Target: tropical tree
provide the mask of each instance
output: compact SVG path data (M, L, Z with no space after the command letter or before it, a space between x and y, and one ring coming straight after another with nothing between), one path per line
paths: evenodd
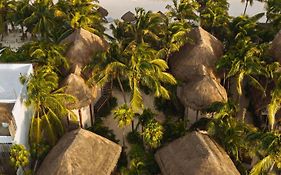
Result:
M58 89L58 82L59 78L51 66L41 66L32 76L25 78L21 79L27 81L27 98L25 102L27 106L31 106L33 109L33 114L31 123L29 140L33 149L37 147L35 146L47 141L50 145L54 145L57 142L58 138L62 136L65 130L61 122L61 119L69 114L74 118L74 114L69 110L65 106L66 102L75 100L73 97L64 93L62 88ZM40 150L34 151L36 152Z
M157 51L151 48L146 44L140 44L138 45L132 44L123 51L119 51L123 53L118 57L114 57L110 63L107 63L105 67L101 73L95 78L98 84L103 84L115 78L119 79L128 80L130 89L132 90L131 97L130 106L136 112L143 107L141 94L140 87L141 85L147 87L154 92L155 97L161 96L165 98L169 98L169 93L167 89L163 85L163 83L176 84L175 78L169 73L165 72L168 68L167 64L164 60L157 58ZM119 83L121 89L123 89L121 83ZM126 98L124 95L124 100L126 103Z
M142 134L145 143L146 143L152 148L157 148L160 144L161 140L163 137L163 127L154 119L152 119L145 123L144 128Z
M281 82L280 73L278 70L280 67L279 63L275 62L275 63L268 65L269 69L273 68L272 69L272 74L269 76L266 77L271 78L274 82L275 86L273 90L271 92L271 100L267 107L268 114L268 118L269 126L270 130L273 131L275 127L275 116L278 110L280 109L281 105Z
M12 15L15 10L15 1L13 0L0 0L0 32L2 35L2 39L0 40L3 40L4 34L7 34L8 30L8 25L10 21L9 20L10 15Z
M244 10L243 15L246 15L246 12L249 5L251 5L252 6L254 2L254 0L241 0L242 3L245 3L245 7ZM267 0L256 0L260 2L264 2Z
M178 3L178 0L173 0L173 5L167 5L166 7L168 10L168 16L172 17L173 20L182 21L187 21L193 23L198 21L199 19L197 13L196 13L200 6L196 0L180 0Z
M41 41L33 41L35 42L31 42L26 45L25 48L24 52L28 52L27 53L30 57L31 61L38 64L39 65L49 65L55 68L56 72L60 72L61 68L68 69L69 66L67 61L65 57L63 55L65 49L63 45L55 44L49 42Z
M121 40L125 47L133 43L141 44L143 43L147 43L151 45L157 43L160 39L158 35L161 30L162 30L161 26L163 25L164 19L163 21L163 16L159 13L154 13L151 11L146 11L142 8L137 8L135 9L136 13L136 20L134 23L122 22L118 20L115 21L115 25L111 25L111 29L113 30L114 37L120 42Z
M257 153L261 158L253 167L250 172L250 175L270 174L269 173L276 167L279 171L281 168L281 151L280 147L281 143L281 136L279 132L256 132L249 134L249 136L248 136L250 140L254 141L255 146L257 149Z
M266 3L266 18L267 18L266 22L268 23L272 23L275 30L276 30L275 33L279 31L280 27L281 17L281 2L277 0L267 0Z
M104 20L98 12L97 10L99 7L96 0L59 0L57 4L56 5L56 9L55 14L57 14L57 16L62 16L72 29L83 28L89 31L98 35L102 36L105 29L102 24L105 22Z
M229 3L225 0L216 0L212 1L207 1L206 3L202 4L200 10L199 9L200 15L200 24L203 28L211 33L223 41L223 40L227 34L228 36L229 31L228 26L229 23L231 18L228 13L229 5Z
M17 169L21 167L24 172L25 172L25 167L29 165L29 158L30 154L23 145L19 144L13 144L10 149L10 159L14 167Z
M53 30L55 25L54 20L54 5L52 0L36 0L31 4L31 8L32 14L25 19L24 20L23 22L25 26L26 26L28 31L35 35L39 34L41 39L46 40L50 39L48 38Z

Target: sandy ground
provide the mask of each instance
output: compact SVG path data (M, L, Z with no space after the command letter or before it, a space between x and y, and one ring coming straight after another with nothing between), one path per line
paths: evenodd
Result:
M106 117L103 121L105 126L110 127L108 128L112 129L115 134L117 139L120 140L119 144L122 145L123 143L123 130L125 138L126 136L131 130L131 125L127 126L123 128L118 127L118 123L117 120L115 120L112 113L110 115ZM166 119L165 118L163 113L156 110L154 106L154 97L151 95L147 95L143 93L142 94L144 106L147 108L150 108L153 112L157 114L156 116L156 120L160 122L162 122ZM123 104L124 104L124 102L122 94L120 91L114 88L112 92L113 96L117 98L117 101L118 105L115 109L119 106ZM127 153L129 149L129 145L126 139L125 140L125 145L128 149L126 151ZM130 94L128 93L126 93L126 99L129 100L130 98ZM137 124L138 120L136 117L134 120L135 125Z
M30 41L30 36L29 34L27 39L23 41L21 39L21 35L23 35L19 32L12 32L8 34L9 35L4 36L3 41L0 41L1 45L5 47L10 47L12 50L16 50L23 45L29 41Z

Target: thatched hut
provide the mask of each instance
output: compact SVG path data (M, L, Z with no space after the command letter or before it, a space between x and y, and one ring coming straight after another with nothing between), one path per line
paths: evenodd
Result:
M215 72L215 64L220 58L223 54L223 44L217 39L209 33L200 27L192 29L188 35L188 36L192 41L186 44L177 52L173 53L169 59L169 66L173 75L178 79L182 81L190 80L193 77L189 75L189 69L188 68L194 66L203 65L214 72Z
M91 62L93 56L97 53L102 51L106 51L108 48L108 44L105 40L98 36L82 28L78 29L77 29L71 34L63 40L61 42L62 44L66 44L69 46L65 55L69 62L71 66L74 66L71 68L78 66L82 68L87 65Z
M92 87L89 87L81 76L73 73L72 73L63 81L61 86L65 88L64 89L65 93L69 94L76 98L76 101L71 103L66 103L67 107L73 111L79 118L79 123L80 127L84 127L93 126L94 118L94 111L93 107L94 102L99 98L100 94L100 88L99 90L96 86Z
M104 8L100 6L97 10L98 13L103 17L105 17L109 14L107 10Z
M78 129L65 134L59 141L52 149L43 161L41 165L36 173L38 175L75 175L79 174L88 175L110 175L113 171L116 165L121 153L121 146L118 145L107 139L86 130Z
M225 151L214 141L207 135L199 132L193 132L170 143L157 151L155 155L156 160L160 168L163 175L238 175L240 174L231 160Z
M280 51L281 45L281 29L275 37L271 44L269 53L275 58L275 60L279 62L280 64L281 62L281 49Z
M130 11L126 12L121 18L123 21L128 22L132 22L136 20L136 18L134 14L135 13L133 13Z
M178 87L177 91L177 95L180 100L185 107L189 107L196 110L201 110L206 108L215 102L226 102L227 100L227 94L225 88L219 84L216 80L208 76L206 76L201 79L196 80L191 83L183 83L183 85Z

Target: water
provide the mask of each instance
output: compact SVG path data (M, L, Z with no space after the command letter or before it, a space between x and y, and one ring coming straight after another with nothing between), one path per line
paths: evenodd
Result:
M164 11L167 4L171 4L171 0L99 0L101 5L102 6L107 9L109 13L109 17L114 18L114 19L119 18L125 13L128 11L130 11L134 12L135 7L142 7L146 9L146 10L159 11L159 10ZM242 14L245 6L245 4L242 4L240 0L229 0L230 5L229 14L233 16L238 16ZM263 3L256 1L255 1L253 6L249 6L247 12L247 14L251 16L260 12L264 12L264 7Z

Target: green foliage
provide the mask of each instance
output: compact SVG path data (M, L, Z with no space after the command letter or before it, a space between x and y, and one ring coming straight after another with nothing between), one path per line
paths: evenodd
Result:
M187 122L182 120L176 120L172 118L167 118L164 124L163 125L164 132L163 134L163 138L162 142L165 143L170 142L180 137L185 135L187 131Z
M101 109L97 112L96 116L99 118L101 118L109 116L112 110L116 107L117 107L117 99L114 97L110 97L106 103L107 104L103 105Z
M26 149L24 146L24 145L17 144L13 144L10 149L10 159L13 165L16 169L20 167L24 169L26 167L29 165L29 158L30 154Z
M102 119L100 117L96 117L98 118L95 118L94 126L93 126L89 128L86 129L88 130L95 133L112 141L116 143L120 142L119 141L116 137L113 131L114 130L109 129L108 127L104 126Z
M70 110L66 108L65 104L70 101L72 102L76 99L68 94L63 93L63 89L58 89L58 81L59 79L57 75L50 66L43 66L34 73L34 74L27 78L27 97L25 104L32 107L34 112L32 117L30 131L30 136L29 140L31 144L41 144L45 139L49 144L54 145L57 141L63 134L65 131L60 119L70 114L74 117L75 116Z
M228 13L229 7L229 3L225 0L215 0L211 1L206 1L206 3L202 3L201 5L201 9L199 10L200 14L200 23L203 28L211 33L223 41L225 37L229 34L229 30L228 26L231 19L231 18Z
M145 143L146 143L152 148L157 148L160 144L163 137L163 127L155 120L149 120L144 126L144 128L142 134Z
M113 111L114 119L116 119L118 122L118 126L122 128L123 128L128 125L131 124L132 121L135 115L132 109L125 104L119 107L115 110Z

